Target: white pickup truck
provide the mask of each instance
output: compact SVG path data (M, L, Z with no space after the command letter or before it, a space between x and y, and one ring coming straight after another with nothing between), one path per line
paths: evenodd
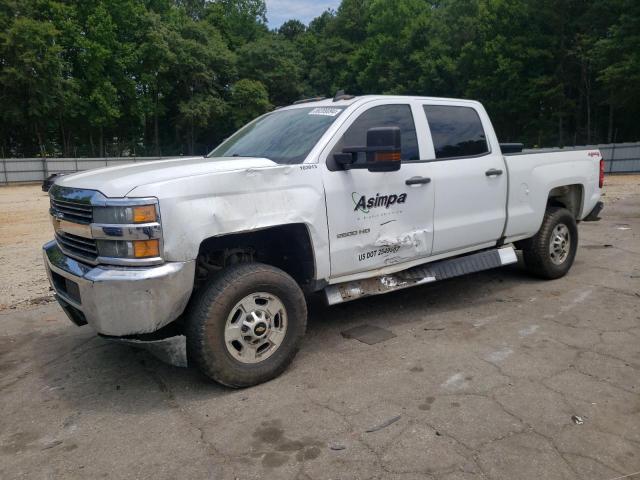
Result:
M577 249L579 220L598 219L604 166L599 150L522 154L517 144L500 145L484 108L476 101L420 97L338 95L332 99L305 101L262 115L238 131L205 157L179 158L88 171L58 178L50 193L55 240L44 245L44 259L57 300L75 324L88 324L102 336L142 342L181 336L186 339L186 358L209 377L228 386L243 387L266 381L283 372L293 358L305 333L307 312L305 294L322 290L330 305L517 262L515 249L521 249L526 269L541 278L552 279L564 276L572 265Z

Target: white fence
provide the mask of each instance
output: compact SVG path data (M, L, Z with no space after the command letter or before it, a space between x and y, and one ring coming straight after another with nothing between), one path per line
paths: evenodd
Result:
M640 142L633 143L627 143L605 144L581 146L558 148L530 149L525 150L526 153L535 153L568 150L576 150L599 149L605 161L605 173L640 173Z
M0 159L0 184L16 183L21 182L37 182L43 180L53 173L70 173L104 167L122 165L130 163L176 158L174 155L173 157L118 157L96 158L26 158L20 159L16 158Z
M97 158L48 158L0 159L0 185L5 184L23 182L37 182L43 180L53 173L68 173L109 166L113 166L136 162L150 161L173 158L179 158L175 157L119 157ZM640 142L631 143L606 144L585 146L565 147L564 150L587 149L600 149L605 160L605 173L640 173ZM526 152L559 151L563 149L550 148L548 149L531 149Z

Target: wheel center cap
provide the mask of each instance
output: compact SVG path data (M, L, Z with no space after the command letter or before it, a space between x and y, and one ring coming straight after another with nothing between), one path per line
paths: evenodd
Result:
M260 337L266 333L267 329L267 325L263 322L259 322L254 328L254 334L258 337Z

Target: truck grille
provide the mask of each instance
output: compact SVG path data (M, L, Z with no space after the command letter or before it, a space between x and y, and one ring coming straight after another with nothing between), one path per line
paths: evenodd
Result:
M51 198L51 211L52 215L77 223L85 224L89 224L92 222L93 214L93 210L92 206L87 204L67 201Z
M94 262L98 256L98 252L95 240L86 238L60 231L59 231L54 235L58 244L64 252L72 256L83 258L92 262Z

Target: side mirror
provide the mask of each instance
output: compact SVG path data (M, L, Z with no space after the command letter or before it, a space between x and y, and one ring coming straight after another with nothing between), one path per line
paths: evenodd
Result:
M399 127L378 127L367 130L367 169L372 172L379 172L396 171L400 169L401 161L401 132Z
M376 127L367 130L367 143L366 147L345 147L342 152L334 154L334 160L345 169L367 169L372 172L386 172L399 170L401 165L401 133L399 127ZM365 153L366 157L366 162L356 162L357 156L360 152Z
M358 154L352 153L335 153L333 156L336 163L346 170L352 168L355 159L354 157Z

